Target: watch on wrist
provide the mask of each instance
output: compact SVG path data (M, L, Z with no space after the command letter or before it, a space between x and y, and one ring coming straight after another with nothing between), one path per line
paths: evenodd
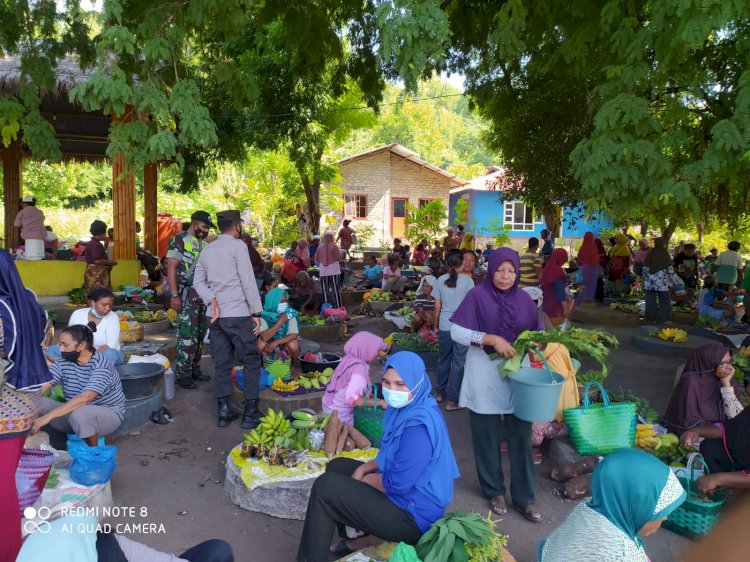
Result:
M258 313L254 313L250 316L252 317L255 318L260 318L262 315L263 314L259 312Z

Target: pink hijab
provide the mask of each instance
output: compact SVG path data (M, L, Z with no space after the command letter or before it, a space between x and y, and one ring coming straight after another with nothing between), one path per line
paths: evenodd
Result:
M343 388L346 388L356 367L360 366L369 369L368 364L375 359L378 353L385 343L382 338L366 331L362 331L353 335L344 346L344 356L335 370L329 383L326 392L332 394Z
M295 251L295 257L301 260L306 267L310 267L310 260L309 243L305 238L298 240L298 245Z
M333 234L327 232L323 237L323 243L317 250L315 256L322 266L327 266L339 261L341 257L341 250L334 242Z

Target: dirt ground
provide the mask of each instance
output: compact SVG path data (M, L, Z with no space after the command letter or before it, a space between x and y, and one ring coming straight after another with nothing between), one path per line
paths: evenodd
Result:
M151 424L112 440L119 448L119 466L112 480L112 489L115 505L147 509L147 516L140 521L164 525L164 534L131 534L133 538L156 548L178 554L198 542L211 538L222 538L232 544L237 562L290 562L294 560L303 522L275 518L247 511L232 505L223 492L224 460L228 451L242 440L242 431L237 421L224 430L216 426L216 405L213 395L213 382L203 383L198 390L178 391L177 396L166 404L176 421L163 427ZM613 369L606 387L628 389L649 400L654 408L663 411L669 398L675 371L680 360L643 355L631 346L629 329L615 328L610 330L620 338L621 346L612 356ZM536 504L545 517L542 523L532 524L511 510L499 525L500 532L509 535L508 549L520 562L536 561L536 543L545 538L567 515L576 504L562 498L557 492L558 485L547 478L551 467L546 461L537 467ZM487 514L488 504L479 491L474 464L467 411L445 414L462 477L456 481L454 499L450 509L466 508ZM665 529L646 539L647 553L653 562L677 561L690 542ZM354 320L354 331L365 329L384 335L394 327L383 319L361 318ZM213 374L212 360L209 355L203 359L204 373ZM342 345L323 344L323 350L340 350ZM581 536L581 541L594 541L595 537ZM376 365L370 373L375 378L379 372Z

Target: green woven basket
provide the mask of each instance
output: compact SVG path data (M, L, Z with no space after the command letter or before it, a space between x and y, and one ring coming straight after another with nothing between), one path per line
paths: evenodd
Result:
M576 450L583 455L604 455L620 449L634 447L636 434L636 405L630 402L611 403L605 390L597 381L590 381L586 386L584 393L584 402L583 406L563 410L563 417L569 432L570 438ZM597 386L604 403L600 404L590 404L589 388L593 385Z
M383 419L385 411L377 406L377 386L373 384L368 387L373 389L373 406L355 406L353 410L354 422L354 427L370 440L373 447L380 447L384 430L383 423ZM370 394L366 392L365 396Z
M677 470L675 473L688 495L687 499L669 515L663 526L676 533L689 538L696 539L705 535L713 528L719 517L725 501L725 495L721 492L716 492L712 498L707 498L692 490L692 484L695 480L695 461L699 462L704 466L705 474L709 474L709 470L704 460L698 455L691 457L686 468ZM677 474L681 472L685 475L681 477Z

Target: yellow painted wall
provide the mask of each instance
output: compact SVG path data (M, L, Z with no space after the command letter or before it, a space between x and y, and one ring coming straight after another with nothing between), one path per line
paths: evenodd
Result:
M85 261L67 261L47 260L33 261L17 260L15 263L25 286L33 291L39 296L51 296L64 295L71 289L79 287L83 284L84 271L86 266ZM122 285L138 285L138 277L142 267L138 260L120 260L113 269L111 277L112 286L115 291L119 290Z

